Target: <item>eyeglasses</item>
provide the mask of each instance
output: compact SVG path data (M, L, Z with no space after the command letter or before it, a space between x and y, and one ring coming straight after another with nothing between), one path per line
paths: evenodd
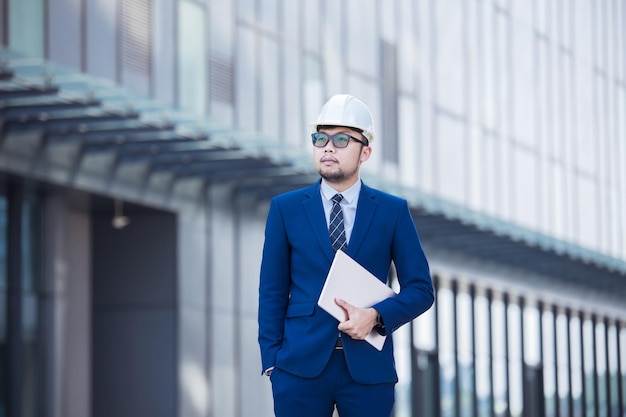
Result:
M329 135L325 133L321 132L316 132L311 134L312 142L315 147L324 147L328 144L329 140L332 140L333 146L337 148L346 148L348 145L351 139L360 143L365 146L369 146L367 143L348 134L344 133L338 133L334 135Z

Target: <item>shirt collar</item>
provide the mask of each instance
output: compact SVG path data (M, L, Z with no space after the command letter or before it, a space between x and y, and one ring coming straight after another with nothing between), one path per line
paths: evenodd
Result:
M355 184L345 191L341 192L341 194L346 203L351 204L357 199L360 192L361 186L361 182L360 177L355 183ZM326 200L330 201L334 195L339 193L329 185L326 181L322 179L321 184L321 194Z

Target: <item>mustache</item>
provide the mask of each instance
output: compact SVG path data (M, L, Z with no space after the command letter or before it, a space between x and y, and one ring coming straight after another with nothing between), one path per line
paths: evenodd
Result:
M332 156L330 155L324 155L320 158L320 162L323 162L329 160L334 162L338 162L338 160Z

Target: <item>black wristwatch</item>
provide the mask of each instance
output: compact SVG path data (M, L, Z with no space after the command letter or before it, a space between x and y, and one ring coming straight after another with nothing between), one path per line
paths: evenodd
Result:
M378 314L377 317L377 322L374 328L380 335L386 335L386 332L384 322L380 314Z

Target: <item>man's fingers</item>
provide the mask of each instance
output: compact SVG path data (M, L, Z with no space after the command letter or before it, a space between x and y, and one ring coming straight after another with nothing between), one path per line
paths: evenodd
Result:
M335 303L339 306L341 307L348 312L350 312L353 308L354 310L354 306L344 300L339 298L335 298Z
M346 321L350 319L350 314L348 310L349 303L348 303L341 299L337 298L335 298L335 303L343 310L345 314L345 318L344 321Z

